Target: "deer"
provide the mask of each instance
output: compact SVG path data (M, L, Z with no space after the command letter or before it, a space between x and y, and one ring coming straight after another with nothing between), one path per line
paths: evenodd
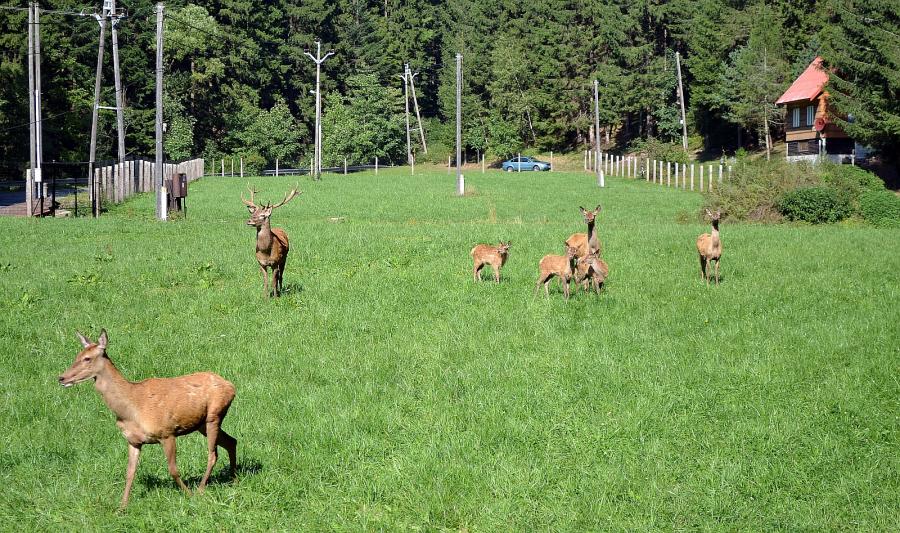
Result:
M116 416L116 423L128 444L128 457L125 488L120 505L121 510L127 506L142 446L146 444L161 444L168 463L169 472L178 487L189 496L191 492L180 477L176 462L176 437L197 431L206 436L208 443L208 458L207 467L197 491L203 493L212 470L217 461L217 447L223 447L228 452L232 476L236 476L236 452L237 440L220 428L235 396L235 386L215 373L203 372L172 378L153 378L131 383L120 373L107 354L108 338L106 330L102 329L96 344L80 333L76 332L83 348L77 355L73 363L57 380L65 388L93 379L95 388L109 408Z
M577 248L577 257L582 258L588 255L588 253L595 251L599 253L602 248L596 234L595 227L595 219L602 207L598 204L594 210L587 210L583 207L579 206L581 212L588 227L588 233L573 233L566 241L566 246L572 246Z
M606 262L599 258L598 252L592 252L583 258L578 259L574 276L575 278L576 289L580 283L584 291L588 291L588 282L591 282L596 293L599 294L604 282L609 273L609 268Z
M719 265L722 252L722 244L719 233L719 223L722 211L718 210L713 214L706 208L706 215L710 218L712 227L711 233L703 233L697 239L696 244L699 255L701 280L705 279L708 287L710 283L710 275L707 268L714 259L715 263L715 285L719 286Z
M262 206L255 203L254 196L257 191L251 188L248 183L248 189L250 193L250 200L246 200L241 192L241 200L247 207L251 217L245 223L250 226L255 226L257 231L256 248L256 257L264 278L264 291L267 297L280 295L283 289L283 275L289 250L289 243L287 234L280 228L272 228L270 224L270 218L272 211L286 204L301 193L296 186L286 195L282 201L274 205L270 203ZM272 276L271 291L267 269L272 269Z
M473 273L474 281L477 282L481 279L481 270L486 265L490 265L493 269L495 282L500 283L500 270L507 260L509 255L510 242L505 242L501 241L498 245L479 244L472 248L470 252L474 262Z
M562 284L566 300L568 300L570 294L569 283L573 276L574 264L577 252L577 247L566 245L566 253L564 256L549 254L544 256L539 263L539 268L540 272L535 290L536 295L542 283L544 286L545 294L549 299L549 284L553 277L558 276Z

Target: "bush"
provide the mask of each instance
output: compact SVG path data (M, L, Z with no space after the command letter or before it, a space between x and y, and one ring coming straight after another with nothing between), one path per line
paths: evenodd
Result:
M889 191L885 190L865 191L859 198L859 211L866 220L877 226L888 227L900 227L900 197Z
M850 199L840 190L831 186L814 186L798 188L787 192L782 195L778 203L778 210L788 219L794 221L803 221L811 223L828 223L837 222L849 216L852 212Z
M830 185L842 191L855 201L864 193L868 191L880 191L884 190L884 183L878 176L872 173L855 166L834 164L827 163L822 165L822 181L826 184Z
M781 160L764 161L766 160L744 161L738 160L734 166L732 176L725 178L722 184L716 183L709 195L711 205L719 206L729 219L776 222L782 220L782 215L777 206L778 200L784 194L799 187L814 185L819 183L814 171L811 166L804 164L791 164Z

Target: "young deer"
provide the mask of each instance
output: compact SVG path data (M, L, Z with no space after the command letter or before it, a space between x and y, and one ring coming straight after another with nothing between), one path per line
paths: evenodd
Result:
M713 215L707 208L706 213L711 220L712 228L711 233L705 233L700 235L697 240L696 244L699 255L701 279L705 279L708 287L710 275L706 269L711 261L715 260L715 282L718 287L719 283L719 268L720 258L722 254L722 245L719 234L719 222L721 215L721 211L717 210Z
M582 284L583 290L587 291L588 287L588 279L589 277L596 293L599 294L604 282L608 275L609 271L608 265L599 256L595 251L577 261L575 276L576 289L579 284Z
M250 216L246 224L257 228L256 250L256 257L261 270L264 276L264 290L267 298L273 293L276 296L280 295L283 288L283 275L289 250L289 242L286 233L280 228L271 228L269 219L273 210L284 205L300 194L295 186L285 197L282 201L274 205L268 203L264 206L257 205L254 201L255 190L247 186L250 193L250 201L246 200L241 192L241 200L247 206ZM272 268L272 289L270 290L267 268Z
M507 260L509 254L510 242L501 242L497 245L478 244L469 252L474 261L473 274L475 282L481 279L481 270L486 265L490 265L493 269L496 284L500 282L500 270Z
M567 300L570 294L569 283L573 275L574 267L574 263L577 251L575 247L566 245L566 255L562 256L549 254L544 256L539 263L540 274L535 289L535 295L543 283L546 295L549 298L549 284L554 276L558 276L563 286L565 297Z
M566 245L576 247L577 251L577 257L581 258L594 251L599 252L601 248L595 229L595 218L601 210L599 203L593 211L587 210L579 206L581 212L588 227L588 233L576 233L571 235L566 241Z
M208 438L208 461L206 471L197 490L202 493L217 459L217 446L224 448L229 456L232 476L236 473L236 440L221 429L221 424L235 396L235 388L231 383L214 373L204 372L173 378L148 379L138 382L130 382L125 379L106 354L107 334L104 328L95 344L80 333L76 333L83 347L68 370L59 377L59 382L64 388L93 378L95 387L107 405L116 415L116 423L126 439L129 448L125 487L120 507L127 505L141 449L144 444L160 443L167 459L169 471L177 484L186 494L191 493L180 477L176 464L176 437L198 431Z

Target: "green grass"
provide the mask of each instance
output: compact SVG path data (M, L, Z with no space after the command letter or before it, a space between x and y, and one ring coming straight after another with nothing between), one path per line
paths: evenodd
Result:
M845 226L723 225L722 285L708 289L700 282L694 241L707 225L677 223L702 205L702 196L623 179L611 179L602 191L588 174L470 174L468 197L454 197L454 177L441 172L413 177L399 171L328 177L318 184L301 179L303 194L272 217L292 238L283 298L266 302L253 253L254 234L238 196L245 182L211 177L191 185L187 220L154 222L150 197L135 198L99 220L0 220L0 399L0 523L23 529L387 530L549 531L626 530L892 530L900 523L900 230ZM239 440L240 479L228 482L223 455L205 496L184 497L173 485L160 446L145 447L128 510L115 513L124 483L126 446L107 408L89 383L63 390L55 381L79 350L75 329L95 337L102 326L110 332L110 357L130 380L211 370L235 383L238 395L222 427ZM612 273L601 297L580 293L567 303L556 284L549 300L533 296L538 261L545 253L561 253L564 238L585 228L577 206L604 205L596 226ZM468 252L476 242L513 241L502 285L472 283ZM198 433L179 439L179 466L190 487L197 485L206 463L205 440ZM262 198L280 199L294 178L256 178Z

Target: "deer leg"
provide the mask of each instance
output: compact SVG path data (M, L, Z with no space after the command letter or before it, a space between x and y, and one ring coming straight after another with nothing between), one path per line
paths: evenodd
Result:
M175 437L171 436L160 441L161 444L168 463L169 472L177 484L188 496L191 492L181 479L177 468L176 459L176 444Z
M699 256L700 266L700 270L701 280L705 280L706 276L706 262L704 257L701 253Z
M480 272L483 266L483 264L476 264L476 265L473 270L473 277L475 282L478 282L480 279Z
M720 259L716 259L715 270L715 278L716 286L720 285L719 284L719 267Z
M500 270L499 266L495 265L491 265L494 271L494 275L496 283L500 283Z
M203 493L209 477L214 466L217 461L217 444L219 436L219 430L221 421L217 419L207 421L205 430L208 442L208 461L206 470L198 488L198 493Z
M260 263L260 268L263 274L264 278L264 293L268 299L269 296L269 290L268 285L269 287L268 273L266 268L261 264Z
M228 434L223 429L219 428L217 441L216 442L217 446L220 446L225 449L229 456L229 460L231 469L232 476L236 477L237 473L236 452L237 440Z
M126 481L124 491L120 505L120 509L124 509L127 505L129 500L130 492L131 491L141 449L140 445L135 446L129 443L128 454L128 460L126 472Z
M281 296L281 281L282 265L277 265L273 268L273 272L274 292L275 296Z
M543 284L544 284L544 287L545 295L548 299L549 297L549 285L552 280L552 278L547 277L549 278L546 278Z
M563 285L563 290L565 297L566 300L568 300L570 295L570 286L569 279L561 276L560 280Z

